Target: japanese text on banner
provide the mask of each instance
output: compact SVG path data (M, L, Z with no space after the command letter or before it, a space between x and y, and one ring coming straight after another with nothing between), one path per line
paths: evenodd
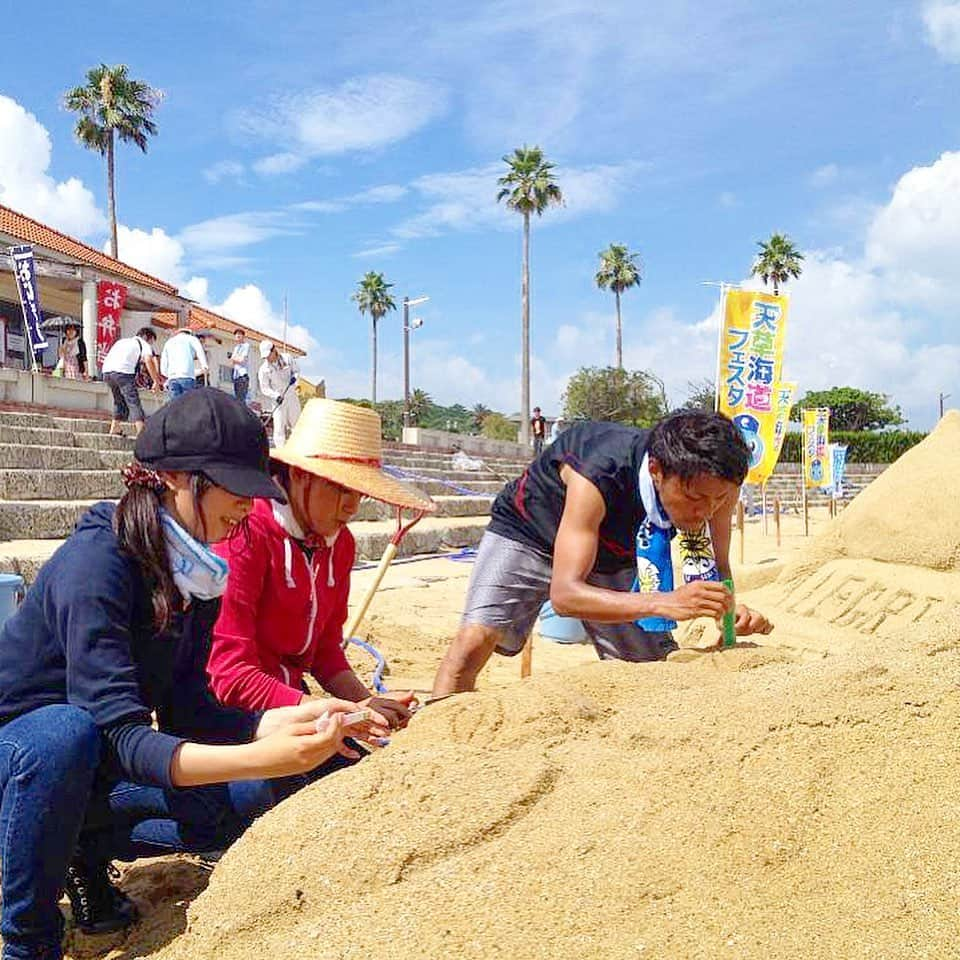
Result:
M43 316L40 304L40 296L36 278L36 270L32 246L26 245L18 245L10 248L10 254L12 261L28 339L34 354L46 349L48 345L41 328Z
M97 285L97 315L96 360L98 369L102 367L105 357L120 335L121 329L120 317L127 298L127 288L122 284L101 280Z
M751 450L749 483L763 483L771 474L779 452L773 453L788 306L787 298L755 291L731 290L725 294L720 341L718 389L718 410L731 418L740 429Z
M759 432L756 442L759 446L759 462L751 468L746 479L747 483L763 484L772 476L781 452L786 429L797 388L796 382L779 382L773 385L773 414L759 419ZM747 437L750 444L751 438Z
M813 488L830 488L832 484L832 457L829 448L829 425L830 411L828 407L803 410L803 445L805 480L806 486Z

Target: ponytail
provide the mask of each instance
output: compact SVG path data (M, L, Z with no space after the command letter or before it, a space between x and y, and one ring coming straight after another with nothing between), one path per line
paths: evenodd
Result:
M168 627L174 611L179 608L182 600L171 571L161 517L162 498L168 488L158 473L135 461L121 471L126 489L117 506L114 517L114 528L121 550L132 558L139 564L151 598L154 629L160 632ZM194 473L191 477L191 490L195 510L201 526L201 540L205 535L205 521L200 503L203 494L212 484L203 473Z

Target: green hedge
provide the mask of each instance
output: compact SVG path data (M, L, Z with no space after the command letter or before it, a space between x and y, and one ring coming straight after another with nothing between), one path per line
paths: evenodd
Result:
M892 463L908 450L926 437L926 433L913 431L856 432L846 431L831 431L830 441L848 445L847 463ZM785 438L780 458L781 462L800 463L802 458L801 447L802 434L798 432L790 432Z

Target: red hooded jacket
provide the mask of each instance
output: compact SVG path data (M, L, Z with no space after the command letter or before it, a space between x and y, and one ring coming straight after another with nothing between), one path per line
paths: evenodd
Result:
M345 527L331 543L322 541L309 558L288 507L258 499L247 521L249 538L240 534L214 547L229 564L228 584L214 632L208 666L211 689L222 703L253 711L297 704L303 696L302 677L308 670L323 685L328 678L350 668L341 647L349 593L350 573L355 557L355 540Z

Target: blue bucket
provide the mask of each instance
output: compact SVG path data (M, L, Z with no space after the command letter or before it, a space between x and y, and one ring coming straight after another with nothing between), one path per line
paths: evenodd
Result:
M24 598L25 592L24 578L15 574L0 574L0 626L14 614Z
M582 623L579 619L564 617L557 614L548 600L541 609L539 616L539 633L543 638L562 643L584 643L588 638Z

